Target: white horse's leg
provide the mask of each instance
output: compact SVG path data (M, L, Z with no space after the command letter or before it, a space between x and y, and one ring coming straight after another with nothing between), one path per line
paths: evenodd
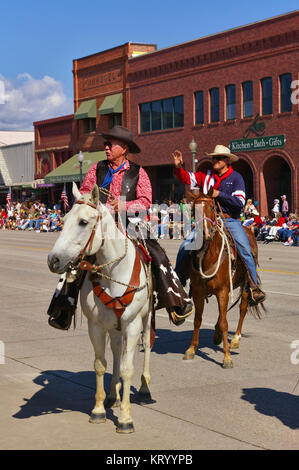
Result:
M121 362L120 365L120 374L123 381L123 395L121 405L121 414L116 432L125 433L130 433L134 432L133 420L132 420L130 412L131 407L130 400L130 387L134 372L134 357L138 341L140 336L142 325L141 317L139 316L131 323L122 325L123 342Z
M143 373L141 377L141 386L138 393L138 400L142 402L147 402L151 401L151 396L150 391L148 386L150 383L150 350L151 352L150 343L151 317L151 312L145 317L143 319L143 335L144 357L144 362Z
M113 354L113 372L109 396L107 397L107 401L106 406L110 408L111 407L116 407L120 406L121 402L120 395L121 384L120 377L120 365L122 342L122 337L120 331L114 329L109 331L111 342L111 347Z
M107 363L105 359L105 346L106 332L97 324L89 320L88 321L88 329L90 338L94 348L95 354L95 358L94 365L96 376L96 391L95 398L96 402L90 416L89 422L98 424L106 421L106 414L104 406L104 402L106 395L104 389L104 376L106 369Z

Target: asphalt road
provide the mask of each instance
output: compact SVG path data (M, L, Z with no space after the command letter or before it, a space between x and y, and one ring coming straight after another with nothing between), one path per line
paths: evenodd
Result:
M132 411L136 433L127 435L116 434L116 427L119 409L107 410L106 424L92 425L87 421L94 404L95 378L93 367L93 351L87 332L87 320L79 312L77 329L66 332L58 331L48 326L46 311L58 278L48 270L46 258L56 238L57 234L0 231L0 281L1 303L0 328L0 449L104 449L113 451L120 449L183 450L198 449L299 449L299 313L298 308L299 248L283 246L279 244L260 245L260 273L267 296L267 312L260 321L250 316L246 317L240 349L232 351L234 369L225 370L221 367L223 356L221 348L213 345L213 333L218 314L215 300L211 299L205 308L199 348L193 361L182 361L183 355L191 340L193 327L193 316L178 328L171 324L164 309L157 312L157 338L151 354L151 390L153 402L147 405L139 405L135 398L140 382L143 352L138 349L135 360L135 373L131 389ZM171 259L174 262L179 241L162 241ZM231 338L237 325L238 309L234 308L229 314L229 330ZM109 345L107 351L108 368L105 383L107 389L111 380L112 358Z

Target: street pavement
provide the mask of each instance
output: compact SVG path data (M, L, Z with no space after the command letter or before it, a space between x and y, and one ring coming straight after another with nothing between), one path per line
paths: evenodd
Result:
M248 315L245 320L240 349L231 351L235 368L226 370L221 367L223 357L221 346L213 345L213 334L218 312L215 299L211 298L205 308L200 337L200 346L193 361L183 361L183 356L191 341L193 328L193 315L179 327L170 324L165 310L158 310L156 319L157 335L151 355L151 386L152 402L141 406L136 399L142 369L143 353L140 346L136 352L134 376L131 389L132 413L136 433L125 435L115 433L120 408L108 410L106 424L93 425L88 422L89 414L94 405L95 381L93 349L88 336L86 320L79 309L76 328L63 333L48 326L46 312L58 279L47 267L47 256L58 234L45 233L0 231L0 281L1 303L0 328L0 449L104 449L109 451L143 449L155 450L236 449L242 450L283 449L299 449L299 313L298 308L299 248L273 243L259 246L260 273L267 296L267 312L260 321ZM173 264L180 241L163 239L162 243ZM238 318L238 307L228 313L230 339L236 329ZM108 343L105 385L107 391L111 379L112 356Z

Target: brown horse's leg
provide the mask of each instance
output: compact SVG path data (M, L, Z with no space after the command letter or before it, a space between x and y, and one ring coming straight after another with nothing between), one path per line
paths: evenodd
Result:
M204 307L204 292L201 282L196 289L193 284L193 293L192 295L195 307L194 326L193 336L191 344L188 350L187 349L183 358L185 360L189 360L194 358L199 342L199 332L202 320L202 316Z
M234 336L231 341L230 348L233 349L237 349L239 348L239 344L241 339L243 322L248 308L248 294L245 290L242 294L242 299L240 305L240 313L239 320L236 332L235 332Z
M223 351L224 355L223 368L233 368L233 363L230 354L230 350L228 340L228 327L227 316L228 294L228 289L224 287L221 291L216 293L218 303L219 313L219 318L217 324L222 334L223 342Z

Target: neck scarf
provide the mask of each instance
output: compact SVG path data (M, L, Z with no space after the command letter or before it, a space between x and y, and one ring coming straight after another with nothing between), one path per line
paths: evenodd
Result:
M113 179L114 174L115 174L121 170L124 166L126 162L126 160L123 164L119 166L116 170L113 170L110 166L104 180L103 184L102 185L103 188L107 186L109 186Z
M214 187L214 189L218 189L222 180L229 176L233 171L233 169L230 165L228 169L220 178L216 173L213 174L215 182Z

